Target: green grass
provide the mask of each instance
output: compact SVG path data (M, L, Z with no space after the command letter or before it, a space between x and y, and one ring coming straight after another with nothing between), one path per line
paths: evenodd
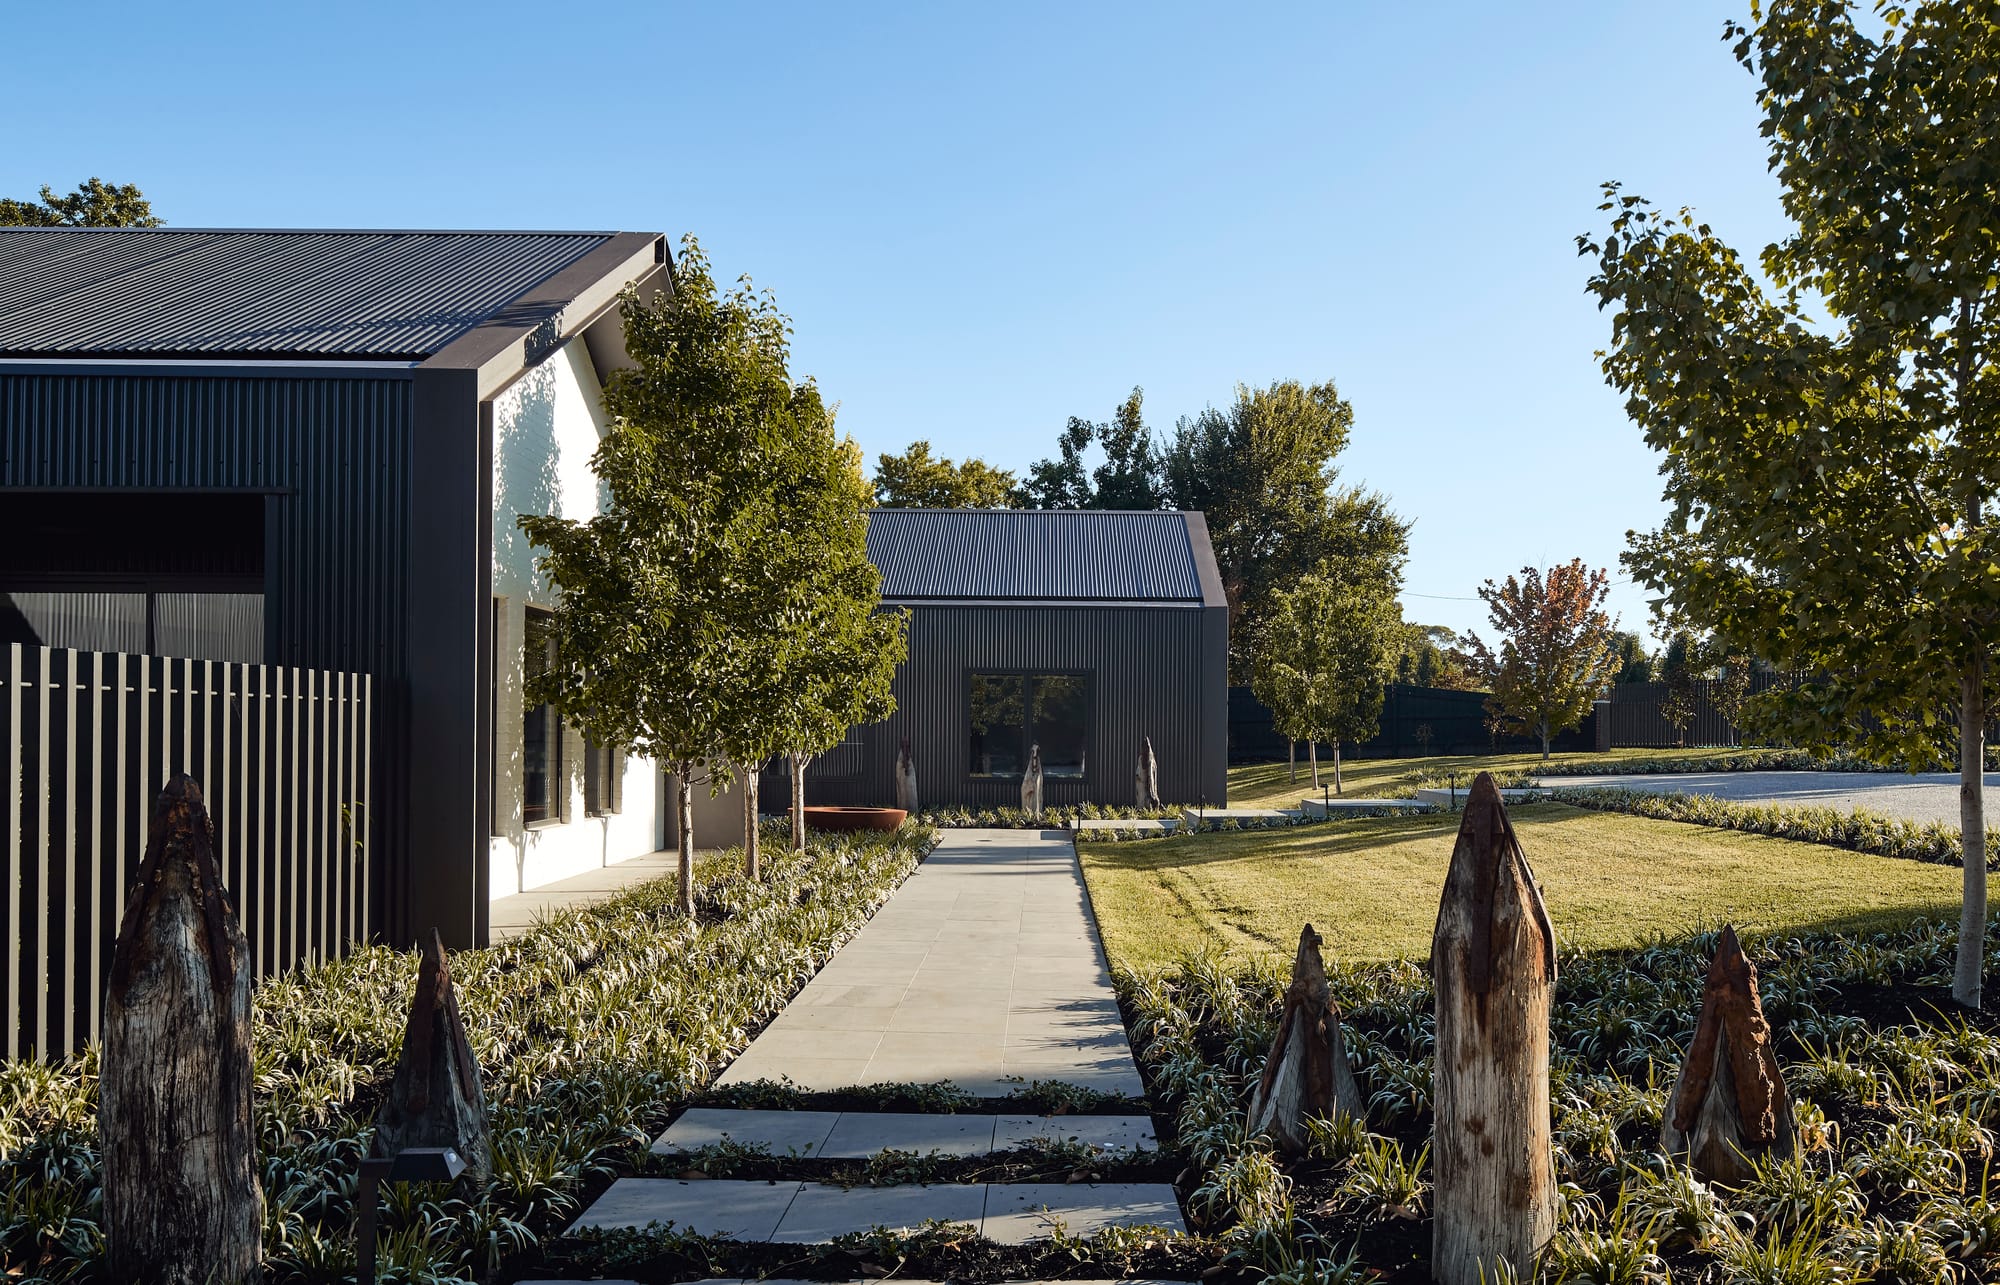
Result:
M1334 959L1369 961L1426 957L1458 818L1445 815L1343 822L1290 829L1223 832L1155 840L1079 845L1091 895L1113 963L1135 971L1164 966L1190 950L1213 944L1246 955L1290 956L1302 923L1313 922ZM1512 818L1564 947L1591 950L1628 947L1728 921L1744 931L1871 930L1903 925L1918 914L1955 914L1962 875L1956 869L1693 825L1547 804L1514 810Z
M1407 795L1423 777L1456 772L1464 785L1481 771L1530 772L1545 765L1539 753L1528 752L1475 756L1441 756L1347 760L1342 765L1343 793L1351 798ZM1321 793L1312 786L1309 768L1301 755L1295 783L1285 763L1241 764L1228 769L1230 807L1296 807L1300 799ZM1555 753L1548 763L1585 764L1611 774L1620 770L1620 763L1681 758L1720 759L1759 751L1702 748L1694 749L1621 749L1600 753ZM1329 762L1322 760L1322 781L1330 788L1333 779Z

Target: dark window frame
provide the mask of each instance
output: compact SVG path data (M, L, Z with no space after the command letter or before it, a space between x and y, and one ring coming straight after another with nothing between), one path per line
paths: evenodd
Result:
M1089 714L1084 742L1085 770L1076 776L1052 776L1045 769L1044 784L1064 783L1090 785L1094 779L1088 756L1095 747L1098 719L1096 700L1096 673L1095 669L1043 666L1039 667L968 667L964 672L960 698L968 719L964 744L968 751L966 780L973 783L1018 782L1025 778L1025 770L1034 742L1032 679L1045 677L1082 679L1084 684L1084 705ZM1010 774L979 774L970 756L971 721L970 716L971 687L975 678L1015 678L1024 679L1020 753L1021 771Z
M521 780L523 825L525 829L534 830L563 824L567 819L565 812L567 790L564 772L563 746L565 731L561 717L551 705L528 705L525 686L529 677L528 656L532 621L539 616L552 624L554 613L546 608L524 607L521 645L523 696L523 715L522 736L523 756ZM548 796L538 801L529 795L528 740L531 715L542 710L547 721L544 731L547 742L547 762L543 774ZM551 635L546 644L552 661L556 641Z

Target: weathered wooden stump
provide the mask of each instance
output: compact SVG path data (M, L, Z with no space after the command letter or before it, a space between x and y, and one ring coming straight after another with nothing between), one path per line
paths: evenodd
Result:
M1135 771L1135 794L1136 806L1143 809L1158 809L1161 805L1158 783L1157 759L1149 735L1143 739Z
M1494 1280L1505 1264L1525 1279L1554 1230L1555 1201L1549 1089L1550 1011L1556 972L1555 942L1541 896L1491 774L1481 772L1468 796L1443 890L1432 949L1436 1023L1433 1148L1435 1223L1431 1271L1441 1285L1480 1285Z
M413 1147L451 1147L467 1165L459 1185L471 1191L491 1176L491 1155L486 1108L479 1074L457 1003L447 957L435 929L423 951L402 1049L388 1095L377 1117L371 1156L386 1159Z
M263 1212L252 1117L249 962L246 939L222 888L200 787L186 775L173 777L152 810L147 848L115 944L102 1024L99 1118L103 1167L103 1211L111 1279L170 1285L233 1285L259 1277Z
M1030 759L1023 776L1021 791L1021 807L1031 820L1039 820L1043 813L1043 771L1039 743L1031 746Z
M1250 1130L1267 1134L1281 1150L1302 1155L1308 1143L1304 1120L1308 1117L1365 1116L1365 1107L1349 1063L1338 1013L1325 972L1318 935L1309 923L1301 932L1291 979L1283 1001L1280 1023L1248 1110Z
M1789 1158L1795 1146L1793 1109L1771 1044L1770 1030L1762 1014L1755 967L1744 953L1732 927L1723 928L1708 971L1698 1024L1664 1113L1660 1144L1667 1154L1684 1157L1697 1175L1712 1182L1741 1183L1754 1175L1754 1162L1763 1157Z
M897 807L913 816L919 811L919 798L916 772L910 738L905 737L900 740L895 766L895 798Z

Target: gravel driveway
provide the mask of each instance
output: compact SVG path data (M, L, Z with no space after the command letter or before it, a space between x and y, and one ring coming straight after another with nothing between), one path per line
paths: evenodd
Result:
M1845 811L1861 808L1918 822L1958 823L1958 776L1954 773L1910 774L1885 772L1741 771L1731 772L1637 775L1549 776L1541 784L1554 788L1606 787L1699 794L1743 802L1829 807ZM2000 823L2000 772L1985 775L1986 806L1989 826Z

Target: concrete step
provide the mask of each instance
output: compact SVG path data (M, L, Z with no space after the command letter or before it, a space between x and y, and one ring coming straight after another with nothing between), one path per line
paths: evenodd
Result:
M1416 799L1380 799L1335 797L1328 799L1305 798L1301 800L1300 811L1306 818L1321 818L1351 814L1402 813L1421 813L1435 810L1432 804Z
M1138 819L1126 820L1104 819L1077 819L1070 823L1073 832L1081 834L1109 831L1119 831L1166 834L1174 832L1180 824L1176 819Z
M569 1228L639 1229L655 1223L699 1235L765 1243L823 1244L842 1235L881 1226L906 1234L930 1219L971 1224L996 1243L1014 1245L1048 1237L1058 1222L1069 1234L1083 1236L1114 1226L1158 1226L1174 1232L1186 1231L1172 1186L1152 1183L1058 1184L944 1184L851 1189L819 1183L627 1178L619 1180Z
M1040 1116L984 1114L932 1114L691 1108L675 1121L651 1146L655 1154L685 1153L728 1140L741 1145L762 1146L775 1156L858 1159L889 1150L976 1156L1031 1146L1037 1140L1081 1143L1111 1154L1158 1149L1151 1119L1144 1116Z

